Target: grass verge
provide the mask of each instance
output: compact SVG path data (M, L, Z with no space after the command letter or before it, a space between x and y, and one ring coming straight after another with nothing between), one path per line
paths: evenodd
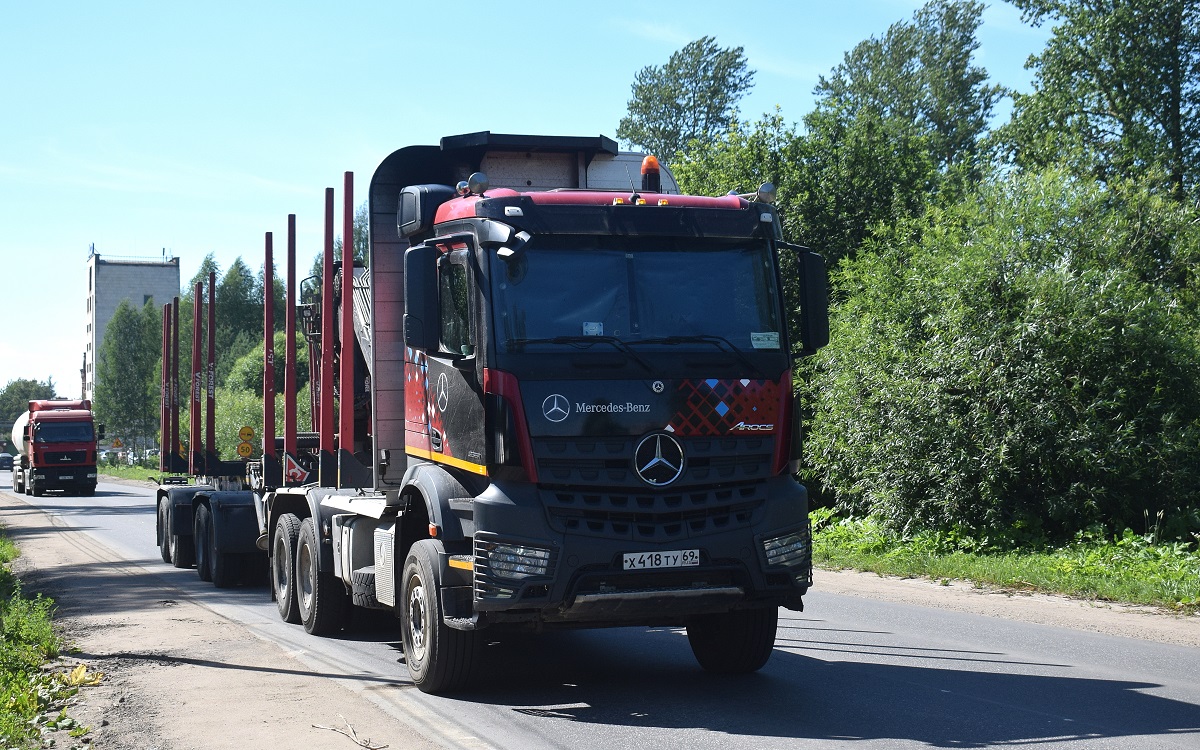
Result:
M1156 543L1152 534L1139 535L1127 529L1120 537L1104 539L1081 535L1074 543L1056 548L1027 550L979 551L962 548L970 542L934 534L900 537L885 530L882 525L871 519L837 519L826 509L813 511L814 536L813 540L814 562L823 568L854 569L904 577L925 577L944 582L963 580L982 586L1060 594L1080 598L1156 606L1190 614L1200 613L1200 554L1195 543Z
M73 738L83 737L89 730L68 717L65 710L66 702L76 694L81 685L94 683L98 676L79 668L67 674L55 674L45 668L46 663L60 653L61 644L51 624L53 601L41 595L32 598L23 595L20 582L13 574L8 565L19 553L0 527L0 742L4 748L40 748L48 733L66 731Z
M98 474L127 479L146 481L147 480L157 482L162 473L158 471L157 466L152 468L140 466L114 465L101 464L98 468Z

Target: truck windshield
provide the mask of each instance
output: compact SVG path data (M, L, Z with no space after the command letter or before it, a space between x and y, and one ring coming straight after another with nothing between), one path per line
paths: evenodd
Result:
M581 346L590 341L637 345L639 352L659 347L709 349L715 345L745 351L782 349L782 330L775 273L768 244L761 241L644 237L558 237L533 239L514 261L492 257L497 347L502 351L523 351L526 347Z
M39 422L35 430L35 443L59 443L90 442L94 440L93 433L93 425L89 422Z

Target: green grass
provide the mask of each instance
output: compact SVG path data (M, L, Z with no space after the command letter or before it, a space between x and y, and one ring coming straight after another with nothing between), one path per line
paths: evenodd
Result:
M12 573L8 565L18 554L16 547L8 538L0 535L0 742L4 748L32 748L42 746L44 733L60 729L68 730L73 737L82 737L89 730L66 716L65 704L90 677L85 670L65 675L52 673L45 668L46 663L60 653L61 644L52 626L53 601L43 596L28 597L23 594L20 582Z
M1047 549L986 550L972 549L972 541L933 534L901 537L891 533L873 519L836 519L825 509L814 511L814 561L819 567L860 570L904 577L926 577L940 581L963 580L982 586L1060 594L1079 598L1156 606L1189 613L1200 611L1200 554L1195 543L1156 543L1153 534L1140 535L1128 530L1117 538L1097 539L1082 535L1073 544Z
M98 468L99 474L127 479L158 481L158 478L162 475L157 464L149 467L143 466L111 465L101 463Z

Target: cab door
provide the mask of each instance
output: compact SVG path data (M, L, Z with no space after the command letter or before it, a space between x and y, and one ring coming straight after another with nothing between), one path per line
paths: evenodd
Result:
M430 457L433 461L480 474L485 474L484 410L482 392L476 376L480 337L475 329L473 309L477 301L469 251L455 250L442 255L437 264L439 335L437 351L428 351L428 384L426 407L430 438Z

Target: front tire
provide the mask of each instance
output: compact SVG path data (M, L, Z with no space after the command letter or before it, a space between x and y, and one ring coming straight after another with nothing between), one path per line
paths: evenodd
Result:
M694 654L701 667L710 672L725 674L742 674L757 671L765 665L773 651L778 619L778 607L771 607L695 616L687 622L687 636Z
M287 623L300 623L299 607L293 578L295 569L296 549L300 526L299 518L295 514L284 513L277 520L273 547L270 561L271 581L280 617Z
M406 663L411 679L420 690L427 693L445 693L461 689L470 681L477 658L480 640L476 631L462 631L448 627L443 620L440 599L440 554L443 546L436 539L419 540L413 545L404 565L401 591L402 621L402 637Z
M303 520L300 526L296 551L295 586L300 618L307 633L315 635L329 635L342 629L347 621L349 600L343 583L328 573L320 573L319 568L320 546L314 521L311 517Z

